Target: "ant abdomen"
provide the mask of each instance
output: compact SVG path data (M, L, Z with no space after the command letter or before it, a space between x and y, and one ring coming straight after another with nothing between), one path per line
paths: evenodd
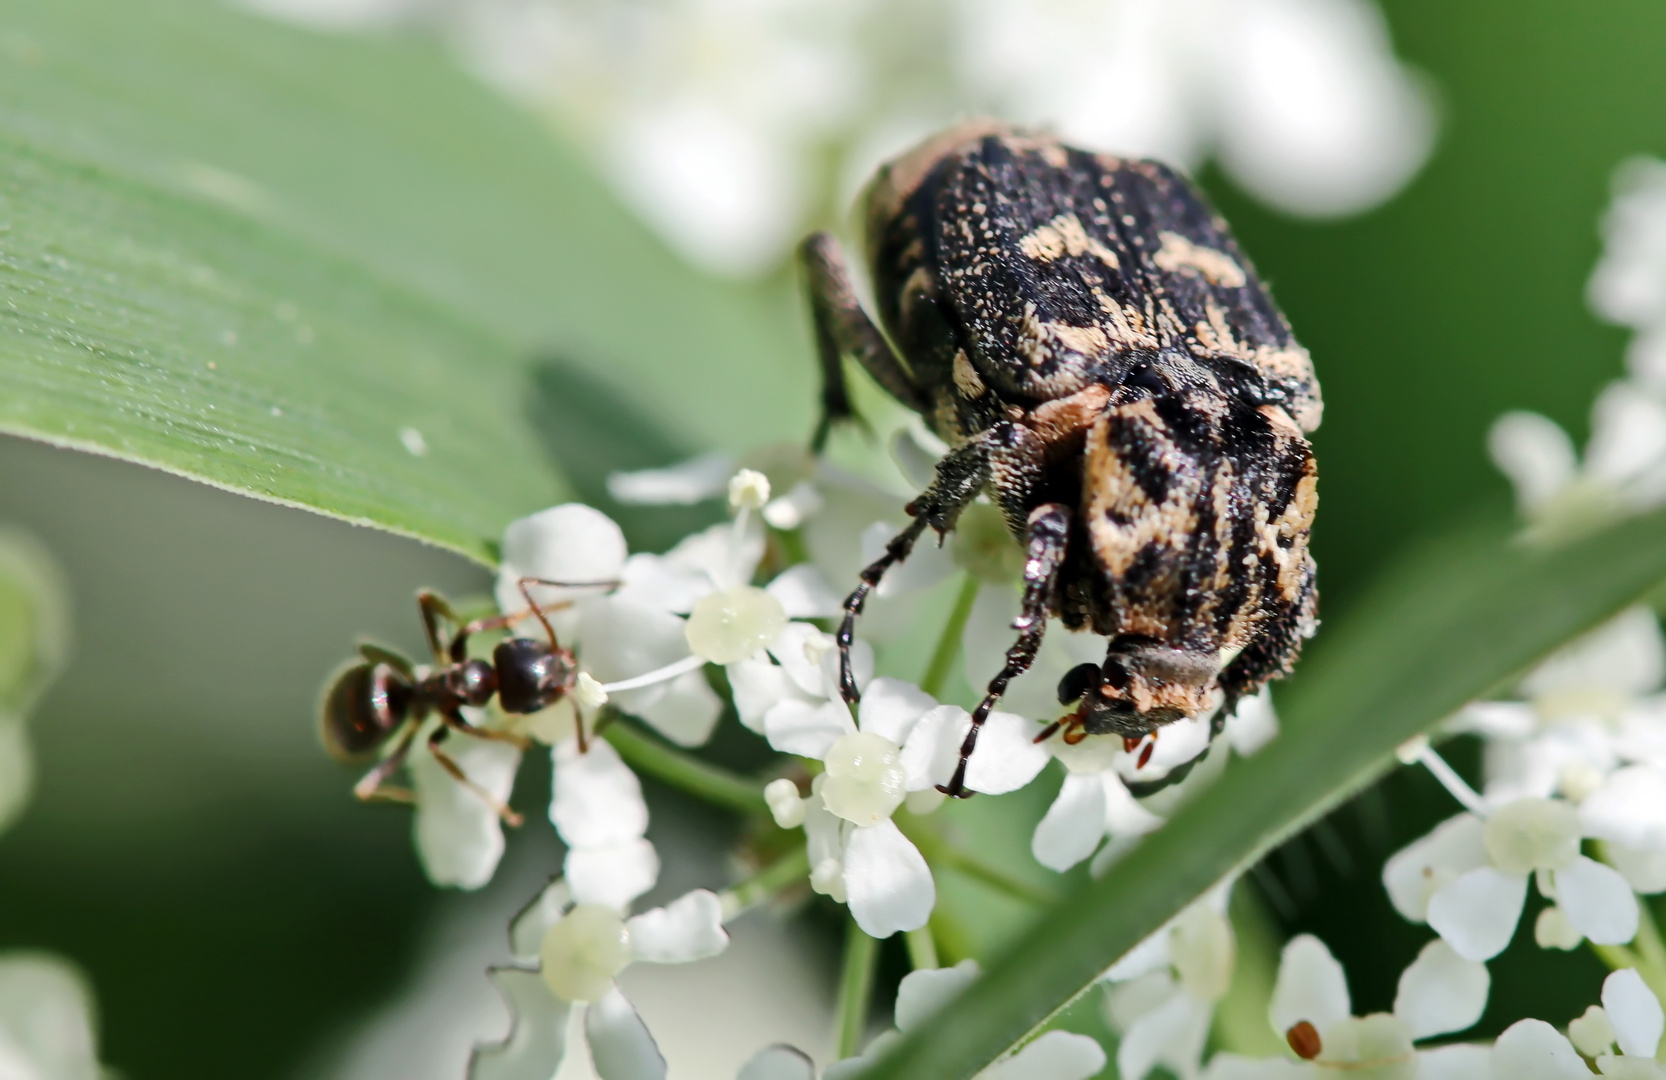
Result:
M328 687L320 713L322 739L328 752L337 759L350 762L364 759L373 753L407 718L414 687L403 674L386 663L358 663L343 670Z

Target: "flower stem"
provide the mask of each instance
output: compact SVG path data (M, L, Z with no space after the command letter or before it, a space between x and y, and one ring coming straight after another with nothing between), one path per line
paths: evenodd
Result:
M939 638L925 673L920 682L920 688L935 698L940 697L951 670L979 589L979 581L972 573L966 573L952 610Z
M848 925L837 1002L837 1028L838 1042L837 1055L840 1059L856 1056L866 1028L878 956L878 941L862 931L852 919Z
M906 933L905 940L911 965L914 970L925 970L939 968L939 962L934 938L929 925Z
M720 894L724 923L766 902L782 891L804 881L810 872L807 847L797 844L793 851L757 873Z
M680 790L714 804L746 814L767 812L762 783L698 759L625 723L615 722L603 728L602 735L631 767Z
M965 875L1023 902L1039 906L1050 906L1056 898L1049 892L1028 884L981 860L946 840L933 829L922 824L916 819L905 824L900 814L895 820L928 862L958 870Z
M1635 969L1656 996L1666 1000L1666 948L1654 919L1652 910L1645 898L1638 897L1639 917L1638 932L1630 947L1591 944L1591 948L1610 970L1620 970L1630 967Z

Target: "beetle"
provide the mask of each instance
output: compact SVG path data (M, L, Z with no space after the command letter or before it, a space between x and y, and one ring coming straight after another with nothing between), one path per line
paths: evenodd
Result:
M865 599L929 527L942 539L974 498L986 492L1024 550L1023 597L1015 641L975 710L946 794L965 797L965 772L982 724L1011 682L1033 664L1050 616L1108 639L1105 660L1064 676L1059 701L1078 707L1063 723L1071 740L1090 734L1119 734L1132 744L1175 720L1218 709L1215 727L1239 699L1288 671L1316 625L1316 570L1308 543L1317 500L1315 459L1306 435L1319 426L1323 405L1311 361L1220 217L1188 180L1164 164L1078 150L1049 135L973 120L932 137L880 168L864 195L865 248L880 324L861 307L841 248L826 232L810 235L799 248L823 382L818 450L834 424L854 418L841 365L849 356L950 445L927 489L906 506L911 522L861 574L838 628L842 697L857 703L849 649Z

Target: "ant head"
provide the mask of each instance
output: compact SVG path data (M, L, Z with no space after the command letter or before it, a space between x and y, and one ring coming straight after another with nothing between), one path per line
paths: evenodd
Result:
M1059 684L1059 699L1064 705L1080 700L1083 728L1088 733L1138 737L1172 721L1205 713L1217 703L1218 654L1191 651L1149 641L1115 641L1103 665L1081 664L1067 672Z
M328 752L339 761L358 761L368 756L401 726L409 714L412 686L404 675L387 663L357 663L342 669L327 687L320 709L320 728L322 740Z
M556 702L572 685L577 673L572 653L536 639L511 638L497 644L493 655L500 706L506 713L523 714L536 712Z

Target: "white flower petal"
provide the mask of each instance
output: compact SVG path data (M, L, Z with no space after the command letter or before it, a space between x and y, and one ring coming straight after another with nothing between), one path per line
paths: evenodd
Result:
M801 692L811 697L822 698L829 696L823 676L822 659L826 653L837 650L832 636L805 622L789 622L768 649ZM855 668L857 657L853 646L852 662Z
M887 598L900 597L929 589L959 571L946 546L939 547L935 535L929 534L916 544L909 558L888 571L875 592L876 596ZM903 530L889 522L874 522L860 533L861 562L865 567L883 555L888 543Z
M1268 1012L1270 1024L1281 1037L1292 1027L1305 1020L1320 1030L1351 1015L1351 1001L1343 969L1320 940L1304 933L1292 939L1284 947Z
M689 614L699 599L714 590L711 579L702 572L674 564L662 556L638 553L626 561L621 577L622 584L615 594L616 598L646 607L679 614Z
M576 903L598 903L620 910L654 886L659 870L658 854L649 840L640 838L606 846L569 849L564 861L564 872Z
M615 501L627 505L690 505L722 495L735 468L735 457L730 453L712 452L662 468L614 472L608 475L606 482L608 493Z
M1103 1048L1093 1039L1085 1035L1061 1030L1054 1030L1044 1033L1012 1057L994 1064L979 1074L980 1080L1086 1080L1103 1071L1107 1061Z
M1491 1057L1492 1075L1500 1080L1589 1080L1591 1073L1569 1041L1553 1027L1542 1021L1529 1019L1517 1022L1503 1032L1494 1045Z
M1165 819L1148 809L1137 801L1118 775L1113 771L1107 771L1100 776L1106 795L1106 820L1108 829L1113 838L1142 836L1160 827Z
M1175 767L1193 761L1208 750L1210 743L1210 718L1205 716L1184 718L1165 724L1152 734L1157 742L1143 768L1139 766L1139 760L1144 754L1143 747L1139 752L1116 755L1114 764L1119 774L1126 780L1145 782L1161 778Z
M1310 1080L1314 1069L1307 1063L1283 1058L1252 1059L1228 1052L1214 1054L1203 1076L1205 1080Z
M1172 1073L1183 1076L1196 1073L1207 1036L1212 1008L1196 1001L1185 993L1177 992L1161 1005L1137 1019L1124 1034L1117 1047L1117 1075L1125 1080L1143 1080L1157 1065L1167 1065Z
M842 875L846 833L854 827L827 810L820 793L826 782L824 773L814 779L810 797L805 800L805 820L803 826L805 832L808 858L812 869L830 860L838 864Z
M1580 855L1569 865L1553 873L1558 902L1575 928L1595 944L1614 945L1630 942L1636 935L1639 923L1638 901L1624 877L1612 868Z
M517 578L527 576L566 582L598 582L618 580L627 558L627 544L619 526L599 510L580 504L569 502L512 522L504 533L496 595L501 609L509 613L524 608L525 600L517 586ZM532 592L541 603L588 594L596 590L551 589L539 587Z
M1414 1040L1466 1029L1477 1023L1485 1009L1490 989L1490 976L1484 964L1462 958L1443 940L1437 939L1426 944L1414 961L1400 976L1393 1012L1408 1028Z
M912 791L927 790L938 784L947 784L958 761L959 746L970 723L970 714L955 705L939 705L918 718L903 746L901 762L908 776L908 789Z
M906 742L909 733L918 719L938 704L934 698L912 683L899 679L884 677L874 680L864 692L858 708L858 727L862 732L880 735L901 746Z
M1666 891L1666 850L1640 851L1615 842L1608 842L1605 853L1611 865L1623 875L1634 891L1644 895L1651 895Z
M921 969L905 975L899 984L894 1011L895 1025L900 1031L908 1032L934 1014L976 980L981 971L976 961L968 959L951 968Z
M663 556L673 565L705 574L716 588L727 588L733 585L750 583L755 569L764 552L765 538L762 522L755 516L750 517L736 544L736 531L733 523L720 523L685 538Z
M1098 775L1070 773L1066 776L1060 792L1035 830L1030 848L1038 862L1052 870L1063 872L1092 855L1106 835L1106 803L1105 786Z
M839 738L856 731L844 703L824 700L817 704L796 700L784 700L772 707L764 716L764 732L771 746L778 751L818 759L822 758Z
M586 752L580 753L575 739L568 739L552 747L553 775L550 820L565 843L571 847L593 847L633 840L646 834L648 813L638 778L607 741L591 738Z
M1632 765L1620 769L1611 774L1601 788L1587 797L1579 806L1581 826L1585 835L1622 844L1638 850L1666 851L1666 769L1653 765Z
M652 909L626 921L633 958L639 961L664 964L691 962L719 955L728 946L729 938L722 926L722 903L714 893L702 889L689 892L666 906Z
M565 1054L565 1035L571 1004L555 996L539 972L514 968L496 968L488 971L488 976L498 988L510 1009L512 1026L506 1038L496 1045L477 1045L470 1056L467 1080L549 1080L559 1068Z
M1538 714L1532 706L1524 702L1484 701L1469 703L1442 726L1447 732L1474 734L1490 739L1521 739L1532 735L1539 727Z
M584 1029L596 1073L601 1080L664 1080L667 1071L665 1061L645 1024L625 996L616 987L601 999L587 1006L584 1017Z
M1493 1080L1491 1046L1477 1044L1453 1044L1418 1051L1417 1080Z
M1503 951L1513 936L1525 900L1528 876L1524 874L1507 874L1489 865L1465 873L1436 892L1428 904L1427 921L1463 958L1479 961L1490 959Z
M682 747L699 747L708 741L723 711L723 701L708 684L703 670L695 669L667 683L661 696L641 707L623 710L639 717L672 742Z
M643 675L688 657L691 651L685 635L685 621L667 611L618 595L589 599L580 604L581 638L580 658L586 670L599 682L611 683ZM612 694L612 701L627 712L644 707L665 692L664 683Z
M1046 749L1033 741L1038 729L1034 723L1012 713L993 710L988 716L980 732L977 746L969 761L966 777L967 789L990 795L998 795L1018 790L1031 782L1048 762L1050 755Z
M1233 713L1228 716L1223 733L1234 751L1242 756L1251 756L1278 735L1279 723L1271 699L1270 688L1263 688L1259 694L1239 700Z
M1599 478L1620 482L1636 478L1666 457L1666 407L1633 383L1618 380L1607 385L1599 394L1593 406L1591 436L1585 449L1585 465L1588 472Z
M545 934L551 926L560 921L572 903L571 890L564 878L557 877L530 903L516 915L510 925L511 953L518 962L535 965L539 962L540 947Z
M796 565L782 572L766 586L766 590L779 601L790 619L830 618L839 614L842 609L843 597L834 591L818 568L811 564L805 563Z
M1657 619L1648 607L1636 605L1555 652L1522 680L1522 690L1531 697L1578 692L1629 696L1658 690L1666 673L1666 645Z
M784 494L773 499L762 508L762 516L765 522L774 528L786 531L797 529L806 521L822 511L826 503L819 490L807 480L799 480Z
M0 1075L19 1080L96 1080L116 1074L100 1065L97 1050L96 1002L87 979L74 965L53 955L21 949L0 957Z
M506 846L497 812L475 793L453 779L432 755L419 745L412 753L409 765L416 801L413 829L416 847L427 876L434 884L469 889L477 889L490 880ZM521 753L508 743L453 736L442 747L472 781L504 803L508 800Z
M1614 1029L1619 1048L1627 1056L1654 1058L1666 1025L1666 1015L1659 1000L1633 967L1612 972L1604 981L1601 996L1603 1009Z
M791 680L784 669L763 657L754 657L729 664L725 668L738 716L744 726L759 734L764 734L764 717L775 704L787 699L802 700L802 693Z
M1449 819L1390 858L1384 866L1383 881L1391 901L1399 913L1410 922L1420 923L1426 921L1429 902L1434 893L1467 871L1487 865L1488 857L1483 839L1484 825L1480 818L1472 814L1464 813Z
M850 911L861 930L875 938L886 938L897 932L917 929L926 924L935 901L935 886L927 864L915 846L901 834L893 822L887 820L875 825L853 829L847 841L844 860L844 877Z
M766 1048L748 1060L736 1076L736 1080L817 1080L813 1061L801 1051L787 1045L774 1045Z
M1108 968L1102 977L1106 980L1115 983L1140 979L1162 968L1166 972L1171 964L1171 932L1178 915L1140 942L1132 949Z
M1488 432L1487 447L1493 462L1514 486L1519 507L1526 513L1536 509L1573 482L1578 470L1577 456L1572 441L1560 426L1541 414L1523 411L1511 411L1497 418Z

